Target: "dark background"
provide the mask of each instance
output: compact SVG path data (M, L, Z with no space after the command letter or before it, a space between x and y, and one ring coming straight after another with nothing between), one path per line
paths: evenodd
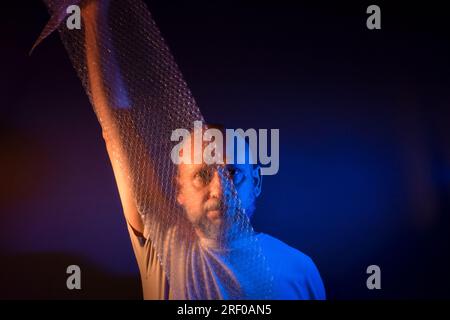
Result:
M254 219L255 229L271 234L312 257L321 272L329 299L449 298L450 190L450 33L446 29L449 19L441 4L429 2L425 4L370 2L272 1L198 1L192 2L146 1L172 51L206 119L233 128L280 128L280 170L277 175L264 177L263 191ZM49 17L43 4L38 1L11 1L1 10L0 143L0 298L142 298L137 268L126 229L113 176L97 120L56 33L44 41L30 57L28 52ZM82 271L82 291L66 290L66 266L78 264ZM366 9L371 3L381 6L382 30L369 31L366 27ZM381 290L370 291L366 287L366 267L372 264L381 266Z

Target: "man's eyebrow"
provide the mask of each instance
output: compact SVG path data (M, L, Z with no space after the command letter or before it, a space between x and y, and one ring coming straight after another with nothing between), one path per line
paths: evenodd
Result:
M193 172L196 173L200 172L202 170L208 169L209 166L205 165L207 164L202 164L202 165L195 169L194 170Z

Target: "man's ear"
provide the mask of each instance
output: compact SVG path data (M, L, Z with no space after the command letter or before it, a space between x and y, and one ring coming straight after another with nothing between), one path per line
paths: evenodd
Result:
M185 200L184 196L181 191L179 180L179 176L177 175L175 178L176 189L177 197L176 195L177 202L179 205L183 205Z
M260 167L259 165L255 165L253 169L252 170L252 178L254 189L255 197L257 197L261 194L262 188L262 177Z
M183 205L184 203L184 196L179 192L177 195L177 201L179 205Z

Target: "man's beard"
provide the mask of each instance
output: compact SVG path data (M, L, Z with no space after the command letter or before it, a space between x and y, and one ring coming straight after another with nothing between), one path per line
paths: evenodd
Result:
M206 215L204 215L195 223L194 227L198 228L206 238L215 240L219 240L221 237L223 233L223 222L215 223L209 219Z
M204 237L214 240L225 240L231 237L239 237L239 228L238 224L242 224L241 220L245 220L249 221L255 210L255 199L253 198L251 202L244 208L242 207L240 202L237 198L233 198L225 204L223 201L217 200L211 200L207 202L203 209L203 213L198 220L193 222L194 227L201 231ZM212 217L208 213L211 211L216 211L220 213L218 217L214 215Z
M194 226L198 228L203 233L206 238L213 239L220 239L224 231L224 226L225 214L226 210L224 204L219 200L209 200L205 205L203 209L204 211L199 220L194 223ZM219 216L210 217L209 213L213 211L219 212Z

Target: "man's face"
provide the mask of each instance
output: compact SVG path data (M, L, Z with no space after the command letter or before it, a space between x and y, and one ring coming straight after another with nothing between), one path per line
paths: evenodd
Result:
M220 233L226 218L225 214L233 214L226 210L236 207L238 200L241 207L250 218L255 208L255 198L259 195L261 186L261 177L259 173L259 169L250 164L236 164L208 165L204 163L200 164L185 164L183 163L178 166L178 194L177 199L180 205L184 208L188 218L202 235L208 238L216 238ZM230 196L232 182L238 198Z

